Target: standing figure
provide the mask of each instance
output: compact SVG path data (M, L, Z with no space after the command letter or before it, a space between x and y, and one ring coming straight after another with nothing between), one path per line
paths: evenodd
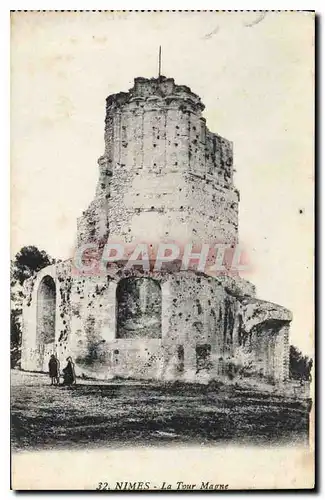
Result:
M63 385L69 385L67 386L74 384L76 381L75 373L74 368L74 364L71 357L69 356L67 359L67 365L63 370Z
M59 363L57 359L54 354L52 354L48 365L49 369L49 375L51 379L51 385L57 385L59 382Z

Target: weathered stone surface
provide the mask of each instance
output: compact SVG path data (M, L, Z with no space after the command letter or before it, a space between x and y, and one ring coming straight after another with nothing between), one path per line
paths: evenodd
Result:
M99 178L95 199L78 222L78 242L106 240L108 233L108 225L110 238L130 242L137 238L152 242L165 239L178 241L223 242L233 243L237 242L239 192L233 187L232 143L207 129L202 113L204 107L199 98L188 87L176 85L173 79L162 77L158 79L135 79L135 84L129 93L121 93L110 96L107 100L105 127L105 153L99 160Z
M244 325L246 330L249 331L254 327L260 324L268 321L273 322L279 321L280 322L288 322L292 321L292 313L287 309L283 307L273 303L261 300L254 298L249 298L245 297L241 302L242 308L242 313Z

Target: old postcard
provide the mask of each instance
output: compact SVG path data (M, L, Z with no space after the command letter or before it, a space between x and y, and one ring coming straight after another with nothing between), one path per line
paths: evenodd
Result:
M314 16L313 12L133 11L11 12L11 349L12 489L19 490L190 491L314 489L314 287L313 283L314 185Z

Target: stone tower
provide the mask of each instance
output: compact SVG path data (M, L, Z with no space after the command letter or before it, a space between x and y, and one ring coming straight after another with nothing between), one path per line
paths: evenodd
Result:
M125 269L120 261L117 272L108 267L99 274L83 275L74 272L73 262L69 260L43 269L25 283L23 320L22 368L28 370L46 370L49 356L54 352L63 364L68 354L73 357L77 374L101 378L124 377L197 381L220 377L249 375L275 382L284 382L288 377L290 311L280 306L255 298L255 286L237 276L211 276L203 272L169 268L164 271ZM176 85L173 79L162 76L154 79L136 78L132 89L108 97L106 103L105 136L105 152L99 159L99 178L94 199L78 221L77 239L79 247L88 242L102 247L109 240L124 243L144 242L152 244L165 241L236 245L238 238L238 209L239 195L233 184L233 165L232 144L217 134L210 132L202 115L204 107L199 97L186 86Z
M93 240L100 241L110 238L128 243L136 239L156 242L165 240L236 243L238 228L238 208L239 194L233 184L233 166L232 143L217 134L210 132L202 115L204 107L200 98L187 87L175 84L174 79L161 76L155 79L136 78L132 89L126 93L122 92L108 97L106 105L105 136L105 153L99 159L99 177L95 199L78 222L78 244Z

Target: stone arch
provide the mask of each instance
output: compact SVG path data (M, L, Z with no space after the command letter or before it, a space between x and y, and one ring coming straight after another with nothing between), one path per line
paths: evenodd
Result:
M155 279L148 277L131 277L122 279L118 284L116 291L116 338L162 338L162 293L160 283Z
M55 340L56 312L56 287L54 279L51 276L47 275L42 278L37 291L37 320L36 343L36 348L38 356L38 361L39 369L43 369L45 351L54 346Z

